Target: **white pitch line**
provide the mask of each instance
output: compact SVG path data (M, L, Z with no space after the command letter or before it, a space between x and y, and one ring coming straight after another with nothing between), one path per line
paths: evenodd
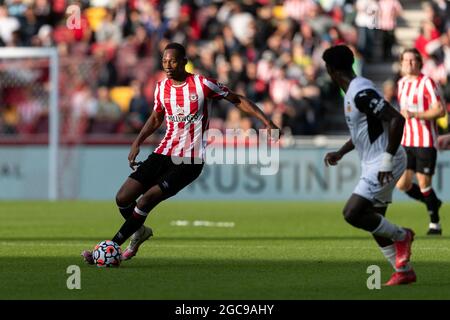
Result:
M186 220L175 220L170 222L171 227L172 226L183 227L213 227L230 228L234 228L235 226L235 222L226 222L218 221L220 222L201 220L195 220L191 222L192 221Z

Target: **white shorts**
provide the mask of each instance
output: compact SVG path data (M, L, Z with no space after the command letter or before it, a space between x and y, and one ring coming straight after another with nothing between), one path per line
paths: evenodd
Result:
M400 147L393 160L393 172L394 180L388 184L383 186L378 182L378 176L382 155L369 162L362 163L360 180L353 192L353 193L365 198L373 203L377 207L383 207L392 202L392 197L393 191L397 182L404 172L406 168L406 154L403 148Z

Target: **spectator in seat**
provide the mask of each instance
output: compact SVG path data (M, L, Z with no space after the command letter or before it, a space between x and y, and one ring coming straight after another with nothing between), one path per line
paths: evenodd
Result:
M146 121L149 116L151 111L151 107L147 99L144 94L142 82L134 80L131 85L133 89L134 95L130 102L129 108L126 120L126 133L139 133Z
M96 120L108 122L114 122L118 121L121 115L121 111L119 106L111 100L110 94L108 88L104 87L100 87L97 91L98 100L96 116L95 115Z

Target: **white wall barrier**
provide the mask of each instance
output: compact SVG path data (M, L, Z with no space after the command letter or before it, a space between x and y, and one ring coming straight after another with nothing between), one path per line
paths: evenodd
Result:
M175 199L203 200L267 200L338 201L345 200L351 193L359 178L359 163L356 152L349 153L337 167L324 167L323 156L330 149L320 148L304 148L300 149L281 149L277 175L260 175L260 166L256 165L216 164L206 166L201 176L190 186L178 194ZM125 146L109 147L89 146L82 146L73 148L61 148L59 156L60 162L58 170L59 199L114 200L116 192L131 171L128 165L127 155L130 149ZM44 146L3 146L0 150L0 199L48 199L48 149ZM438 152L438 163L434 181L434 187L439 196L446 201L450 201L450 151ZM143 161L149 153L150 149L143 147L139 159ZM396 191L395 198L399 200L408 199L402 194ZM237 152L245 152L243 148Z

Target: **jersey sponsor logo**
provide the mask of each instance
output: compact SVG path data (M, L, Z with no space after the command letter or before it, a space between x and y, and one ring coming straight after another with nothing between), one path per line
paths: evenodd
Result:
M179 115L184 115L184 109L180 106L177 104L176 107L176 114Z
M168 115L167 118L169 121L176 122L181 122L194 123L198 121L201 117L201 114L198 112L194 114L184 115L185 114L172 115Z

